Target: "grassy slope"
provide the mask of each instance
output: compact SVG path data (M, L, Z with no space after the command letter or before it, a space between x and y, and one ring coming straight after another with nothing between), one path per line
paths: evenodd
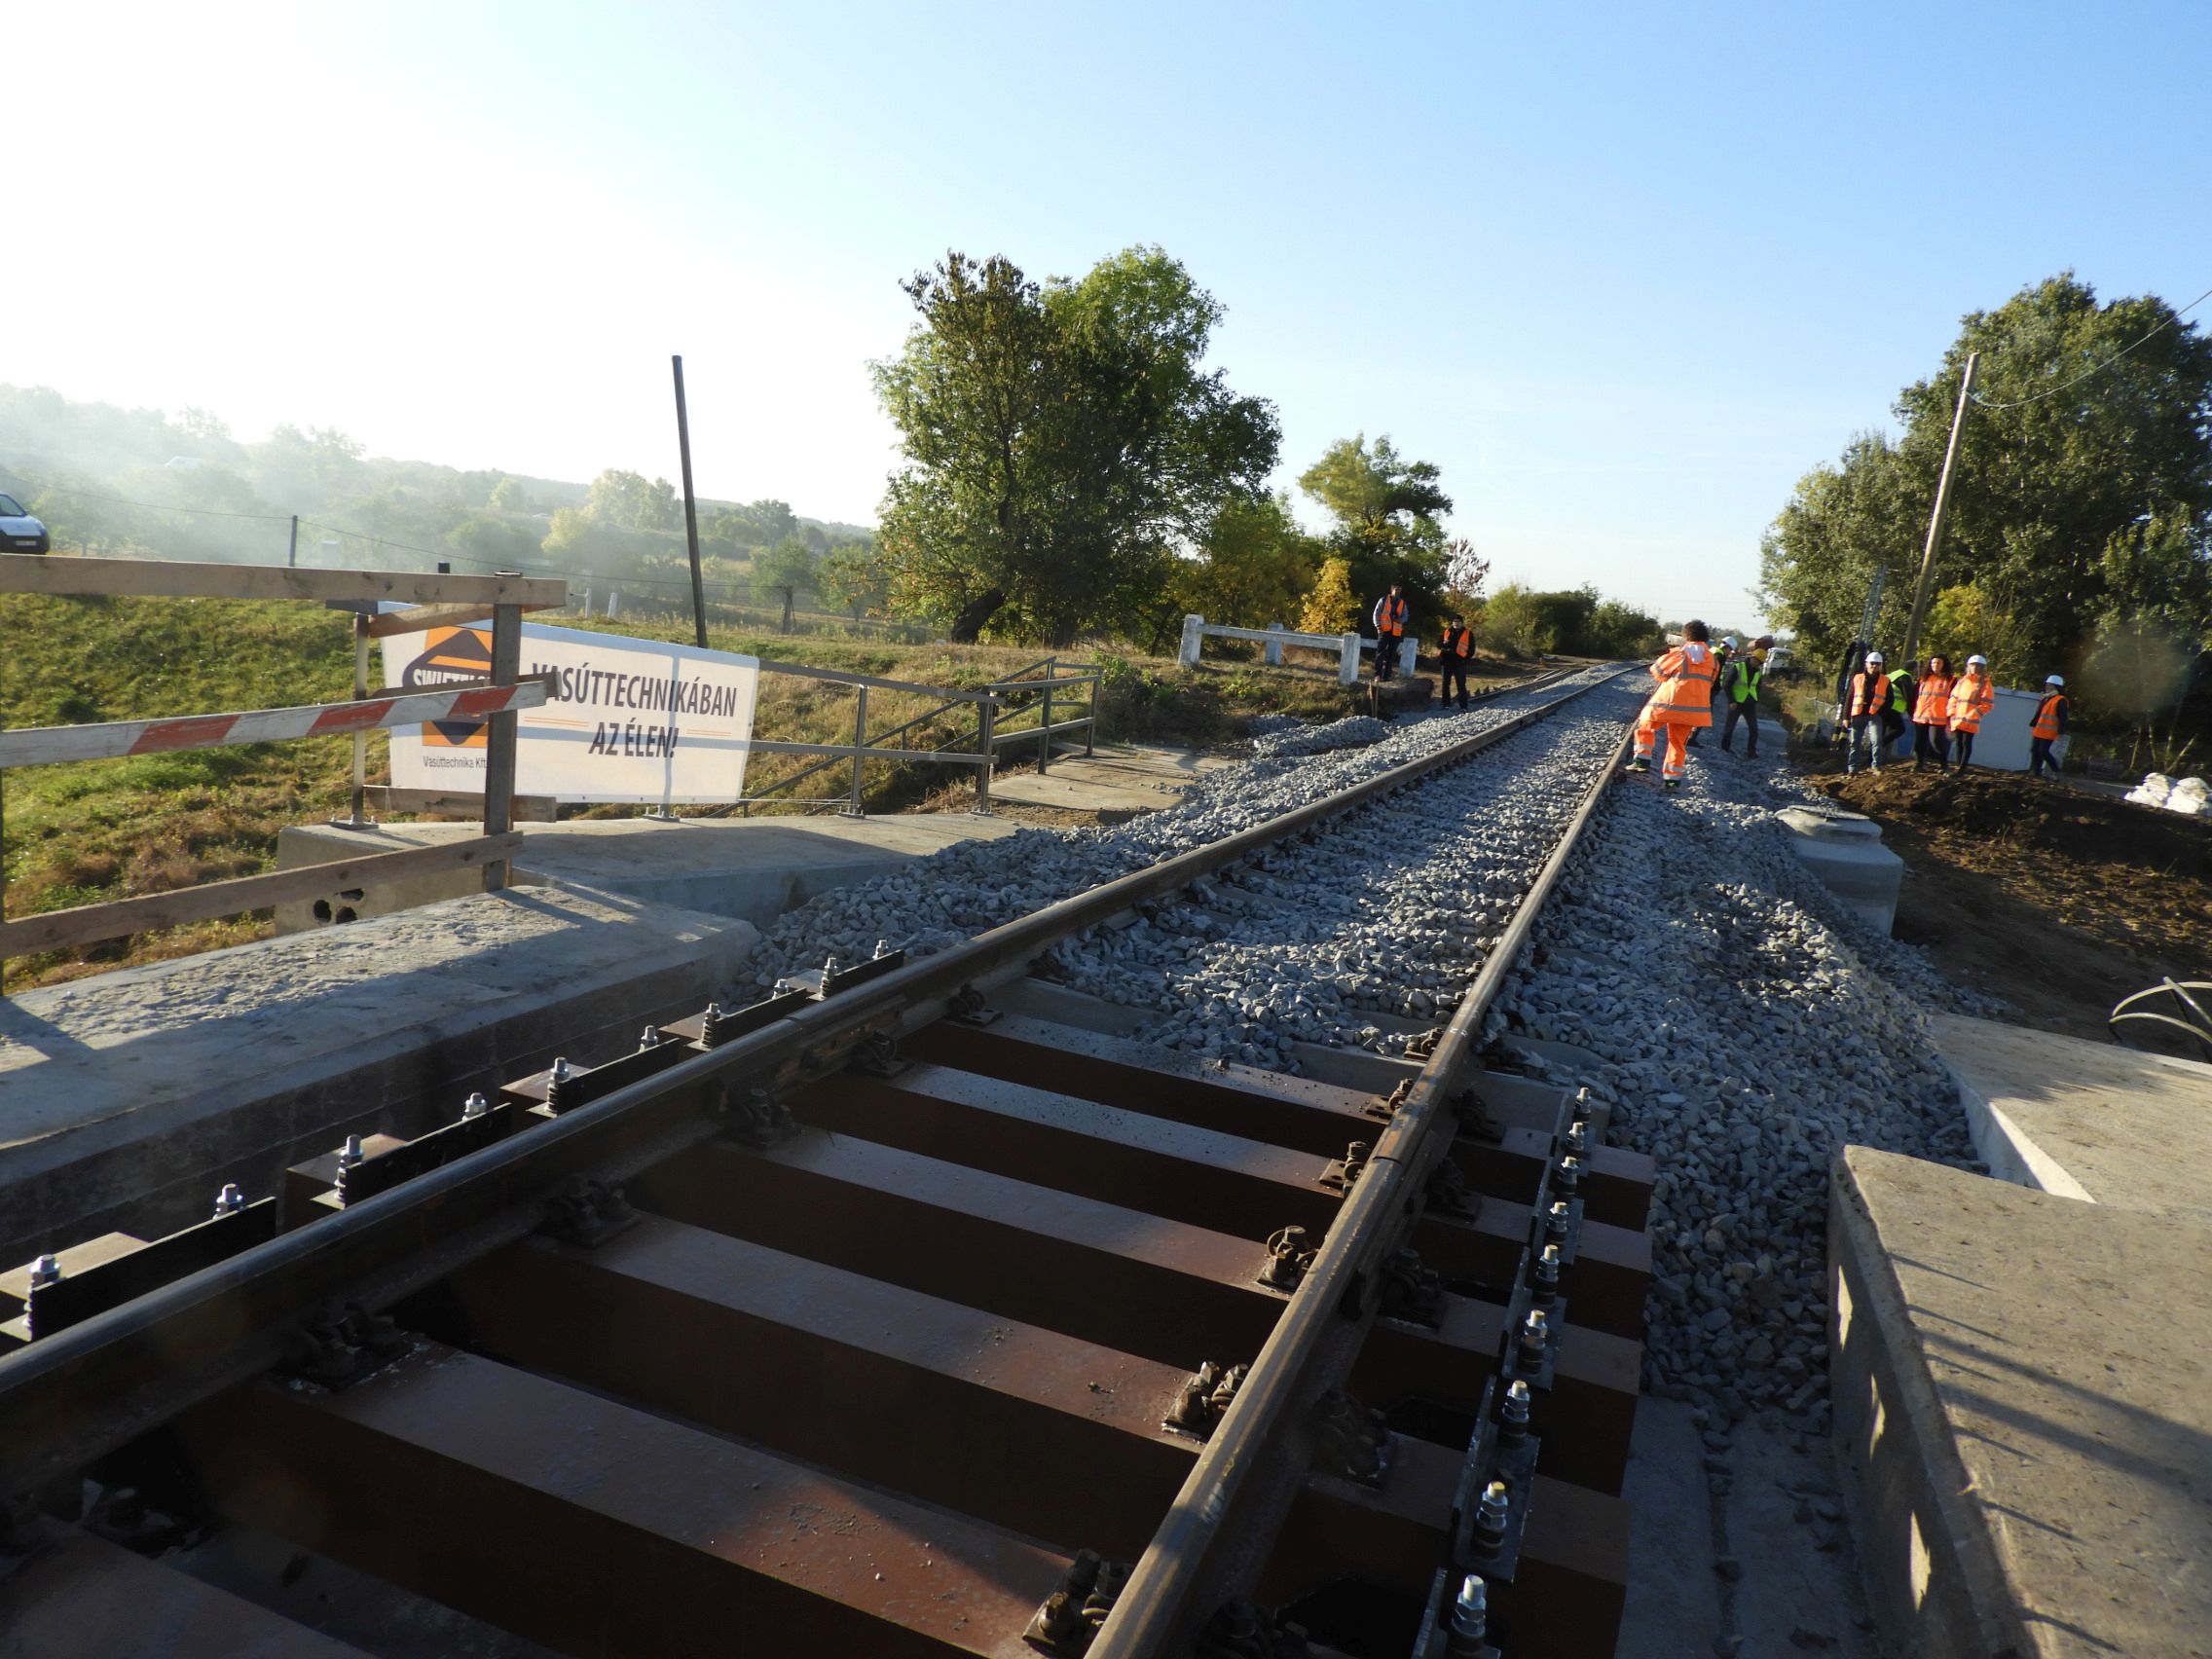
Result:
M11 770L4 780L7 914L22 915L272 868L279 828L344 813L350 777L350 740L340 738ZM110 601L0 595L0 724L15 727L290 705L350 695L352 652L344 617L312 606L217 601ZM1115 659L1101 712L1101 735L1112 739L1209 747L1233 740L1249 715L1279 711L1322 720L1349 713L1349 697L1327 677L1228 662L1192 672L1161 659ZM760 657L936 684L973 687L1015 672L1047 653L1030 648L962 647L710 629L711 645ZM66 978L125 962L159 960L265 935L266 916L206 924L9 964L9 988ZM797 677L766 675L761 682L756 733L789 741L849 742L853 706L849 690ZM919 801L954 775L871 764L870 807L893 811ZM869 698L871 735L925 711L931 699L878 691ZM749 793L810 763L791 756L756 756L747 772ZM965 723L944 716L908 737L920 748L955 739ZM840 764L800 786L796 797L837 794L850 777ZM382 734L370 737L369 780L386 776ZM593 622L607 631L665 638L667 632L642 624Z

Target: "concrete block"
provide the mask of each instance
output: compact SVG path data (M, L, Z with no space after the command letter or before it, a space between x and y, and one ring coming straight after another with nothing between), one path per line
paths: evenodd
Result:
M1894 1651L1937 1659L2097 1653L2212 1655L2212 1391L2203 1386L2202 1350L2212 1324L2212 1286L2203 1273L2212 1229L2191 1217L2093 1205L1897 1155L1850 1146L1832 1166L1829 1214L1830 1383L1835 1446L1873 1610Z
M220 1185L235 1180L252 1197L274 1193L281 1169L357 1133L418 1134L456 1116L467 1092L544 1067L560 1054L593 1063L631 1049L643 1024L684 1016L732 987L759 934L743 922L603 896L526 888L447 901L396 915L112 973L33 991L0 1004L0 1265L125 1225L144 1237L203 1219Z
M1903 869L1902 860L1880 844L1881 827L1863 815L1806 806L1791 806L1774 815L1790 833L1793 852L1849 909L1885 936L1893 927Z

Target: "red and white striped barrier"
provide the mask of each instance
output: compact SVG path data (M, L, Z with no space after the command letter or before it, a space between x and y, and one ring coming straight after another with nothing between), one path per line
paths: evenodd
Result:
M550 697L550 677L537 676L507 685L467 683L416 691L387 691L361 700L288 708L0 732L0 768L65 761L116 757L339 734L444 720L479 720L496 714L542 706Z

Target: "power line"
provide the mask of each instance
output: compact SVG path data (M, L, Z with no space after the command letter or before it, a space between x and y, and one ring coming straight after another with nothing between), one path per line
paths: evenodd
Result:
M1972 395L1972 401L1980 407L1993 411L2003 411L2020 407L2046 399L2082 383L2120 360L2177 322L2212 295L2211 287L2188 305L2175 312L2141 337L2121 350L2074 378L2033 395L2006 402L1992 402L1978 394Z

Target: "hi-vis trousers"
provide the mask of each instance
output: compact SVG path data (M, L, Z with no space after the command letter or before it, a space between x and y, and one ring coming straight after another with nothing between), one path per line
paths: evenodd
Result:
M1639 721L1634 734L1634 751L1637 757L1646 762L1651 759L1658 740L1659 729L1663 726L1666 733L1666 754L1662 768L1663 779L1679 783L1686 775L1687 750L1690 732L1695 728L1686 723L1660 720L1648 713Z

